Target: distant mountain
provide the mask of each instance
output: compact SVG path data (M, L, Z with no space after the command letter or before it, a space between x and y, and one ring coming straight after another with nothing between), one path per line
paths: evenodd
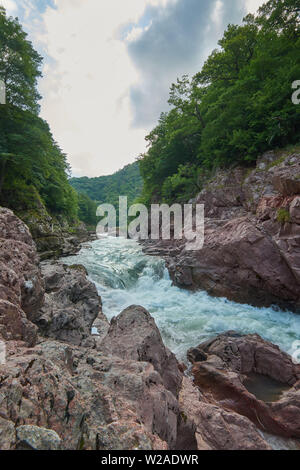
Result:
M127 196L129 205L133 203L141 194L143 186L143 181L140 173L138 161L126 166L122 169L111 175L92 178L85 177L77 178L70 178L70 183L77 192L85 194L98 203L109 203L115 205L117 205L119 201L119 196Z

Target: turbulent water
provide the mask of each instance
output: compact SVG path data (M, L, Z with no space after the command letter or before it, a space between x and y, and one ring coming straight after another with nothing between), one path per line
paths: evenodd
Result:
M143 255L141 246L134 241L117 238L107 237L91 243L83 247L77 256L64 258L63 262L67 264L82 264L88 269L90 279L94 282L103 301L103 311L109 319L117 315L125 308L133 304L140 305L144 307L151 313L160 329L165 344L176 354L179 359L184 360L187 349L217 334L230 330L235 330L242 333L258 333L264 338L279 346L287 352L291 352L293 342L300 339L300 315L269 308L258 309L247 305L242 305L223 299L211 297L204 292L191 293L173 286L162 259Z

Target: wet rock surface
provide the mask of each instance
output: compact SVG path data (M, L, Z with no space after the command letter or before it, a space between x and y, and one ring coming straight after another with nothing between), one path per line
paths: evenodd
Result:
M188 449L209 450L270 450L271 448L261 435L255 425L250 422L249 419L243 416L217 404L209 401L189 379L185 377L180 394L180 415L178 448ZM191 442L195 445L192 447L188 446Z

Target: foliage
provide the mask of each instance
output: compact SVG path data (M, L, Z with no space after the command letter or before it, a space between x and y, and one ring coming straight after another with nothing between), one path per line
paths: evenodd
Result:
M78 193L78 218L89 226L95 226L97 223L96 211L97 209L97 203L91 200L86 194L82 193Z
M219 43L219 48L213 51L200 72L190 79L186 75L171 86L169 103L172 107L170 111L162 114L158 124L146 138L149 144L149 150L139 160L141 174L144 181L144 188L141 200L146 203L174 199L180 201L190 197L193 193L188 188L198 191L193 181L198 172L212 171L216 168L252 164L260 154L267 150L283 147L300 141L300 107L292 103L292 83L300 78L299 2L295 0L271 0L261 7L256 16L248 15L241 26L229 25ZM189 176L183 176L184 168L193 168Z
M282 208L278 210L277 215L277 221L283 225L284 224L290 222L290 212L285 209Z
M178 203L182 203L186 202L194 196L197 191L201 191L202 187L203 172L200 168L195 165L189 164L184 165L180 165L177 172L165 180L163 185L162 190L163 201L169 204L176 202Z
M0 77L5 83L8 102L22 109L29 110L36 113L39 110L38 101L40 97L36 87L38 78L41 74L39 67L42 61L41 57L33 48L31 43L26 39L27 35L23 30L17 18L6 18L5 9L0 6Z
M84 177L80 178L70 178L70 184L80 193L86 194L90 198L100 204L105 203L109 203L117 206L119 201L119 196L128 196L128 203L130 206L141 193L142 189L142 180L139 169L139 164L136 162L126 166L122 169L112 175L93 178Z
M4 9L0 6L0 79L6 83L7 105L0 105L0 203L18 211L23 210L28 210L43 203L51 214L63 215L70 220L77 220L78 202L77 194L68 182L68 175L69 169L66 158L54 140L47 123L38 116L39 108L38 102L40 96L37 90L37 79L41 74L39 69L42 59L33 48L28 40L17 19L7 18Z

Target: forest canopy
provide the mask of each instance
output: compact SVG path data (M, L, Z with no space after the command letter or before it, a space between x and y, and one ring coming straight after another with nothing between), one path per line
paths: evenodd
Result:
M92 178L85 177L79 178L71 178L70 183L79 193L83 193L88 196L93 200L100 204L107 203L118 205L119 201L119 196L127 196L129 205L133 204L137 198L141 195L143 183L140 173L138 162L127 165L122 169L111 175L103 176Z
M230 24L218 44L218 48L212 52L199 73L195 74L191 79L186 75L171 86L169 99L170 111L162 114L157 125L147 137L148 151L140 157L139 164L144 183L143 195L140 201L147 204L160 201L169 202L183 202L194 196L201 188L202 181L216 168L238 165L252 165L260 154L267 150L282 147L299 142L300 138L300 107L292 103L292 83L300 78L300 43L299 26L300 8L298 0L271 0L262 6L256 15L247 15L240 26Z

